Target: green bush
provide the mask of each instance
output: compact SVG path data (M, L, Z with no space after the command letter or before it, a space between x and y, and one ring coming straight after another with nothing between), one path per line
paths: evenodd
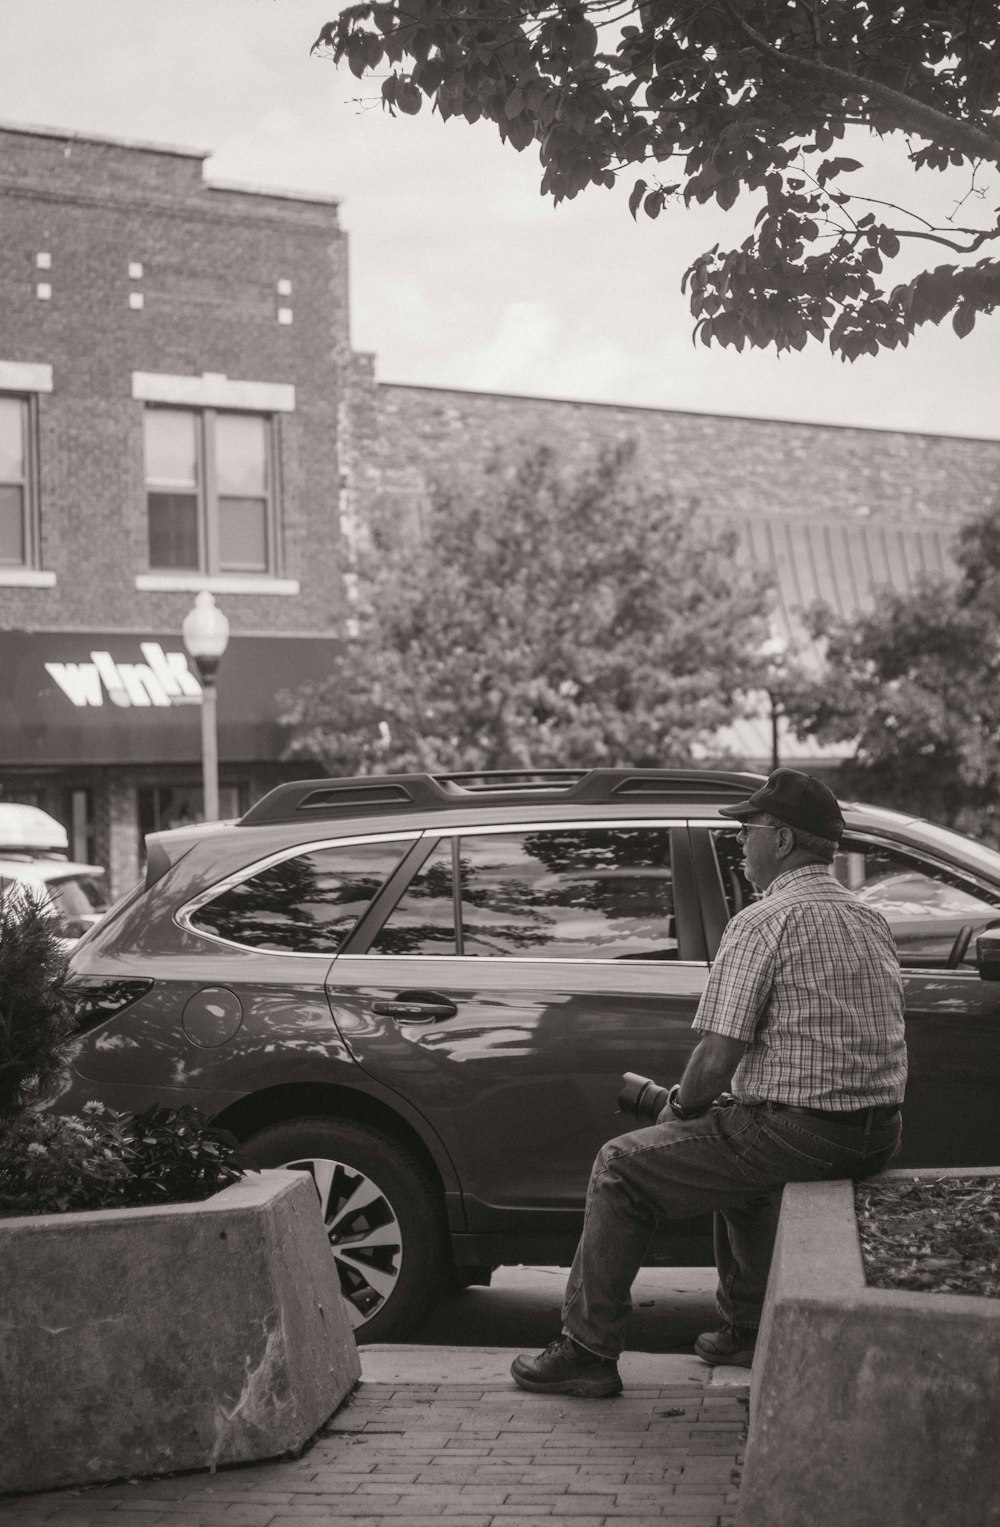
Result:
M0 1134L0 1217L195 1201L204 1199L240 1178L243 1170L233 1138L205 1126L196 1111L188 1107L175 1111L155 1106L138 1115L112 1112L96 1101L84 1105L83 1117L26 1111Z
M61 1049L73 1028L72 1004L67 989L67 955L51 910L29 892L13 890L0 894L0 1128L6 1120L15 1117L32 1097L54 1078L61 1066Z
M205 1126L197 1112L187 1106L174 1112L157 1105L138 1115L110 1111L97 1101L86 1104L82 1116L64 1116L29 1106L56 1077L63 1064L62 1051L74 1028L73 1003L67 980L67 957L53 913L28 892L0 893L0 1217L195 1201L208 1197L243 1175L234 1138Z

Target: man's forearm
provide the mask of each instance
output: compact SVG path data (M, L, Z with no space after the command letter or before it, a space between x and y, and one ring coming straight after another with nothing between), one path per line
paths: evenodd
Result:
M678 1101L683 1108L707 1107L727 1086L747 1047L743 1042L707 1034L699 1043L691 1055L680 1082Z

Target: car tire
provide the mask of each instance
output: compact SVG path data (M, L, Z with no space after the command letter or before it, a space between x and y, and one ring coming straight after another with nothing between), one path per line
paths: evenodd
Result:
M441 1291L447 1259L443 1204L425 1168L391 1136L367 1125L312 1118L282 1122L268 1127L243 1142L242 1151L248 1166L298 1168L311 1174L319 1195L323 1216L356 1340L365 1343L402 1340L418 1328Z

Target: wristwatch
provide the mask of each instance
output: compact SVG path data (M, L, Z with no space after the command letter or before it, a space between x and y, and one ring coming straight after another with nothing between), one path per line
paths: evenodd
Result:
M702 1116L708 1112L712 1106L712 1102L696 1107L685 1107L678 1102L679 1088L679 1083L673 1085L668 1092L667 1105L676 1118L682 1121L693 1119Z

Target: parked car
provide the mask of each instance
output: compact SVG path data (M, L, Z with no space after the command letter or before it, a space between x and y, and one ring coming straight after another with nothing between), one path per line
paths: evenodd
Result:
M0 896L16 888L30 890L40 900L49 904L58 921L60 933L69 948L102 917L108 906L104 869L100 866L70 861L68 857L68 836L66 830L57 820L38 808L16 802L0 802Z
M406 776L297 782L272 790L237 822L150 835L146 879L73 954L80 1027L59 1108L71 1112L93 1097L121 1110L188 1103L241 1139L249 1162L311 1171L358 1336L369 1341L405 1336L445 1282L482 1282L501 1263L568 1263L578 1236L589 1166L602 1141L633 1126L615 1112L624 1070L676 1080L695 1041L691 1023L725 924L749 899L735 823L717 811L760 785L759 777L706 771L599 770L528 775ZM906 987L910 1071L902 1163L972 1166L1000 1161L1000 986L978 978L973 935L1000 918L1000 854L945 829L892 812L851 805L836 873L897 926ZM706 1220L676 1223L651 1260L698 1265L712 1261Z

